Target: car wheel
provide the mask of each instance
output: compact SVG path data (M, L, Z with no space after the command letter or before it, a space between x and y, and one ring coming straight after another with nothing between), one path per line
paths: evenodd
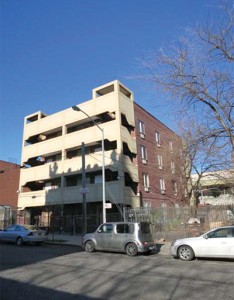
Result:
M16 240L16 244L17 246L21 246L23 243L23 239L20 237L19 236Z
M133 243L129 243L128 245L127 243L125 250L127 255L132 256L136 256L138 252L137 246Z
M195 256L193 250L190 246L184 245L182 246L180 246L178 250L178 255L181 260L187 261L191 261Z
M85 244L85 251L90 252L94 252L95 250L95 246L93 242L91 241L87 241Z

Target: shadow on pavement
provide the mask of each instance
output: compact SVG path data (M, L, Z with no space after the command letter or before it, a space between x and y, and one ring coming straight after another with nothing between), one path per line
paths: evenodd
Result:
M24 283L13 280L5 279L1 278L0 295L2 300L23 299L32 300L36 299L39 300L51 299L62 300L66 299L67 300L73 300L77 299L82 300L103 300L103 298L98 298L88 297L81 294L71 294L67 292L59 291L52 289L41 287L36 286L32 284Z
M44 244L40 246L32 244L26 244L22 246L18 246L14 244L2 243L0 245L0 269L1 271L18 267L26 265L33 264L37 262L47 260L53 258L70 254L83 251L82 247L70 245L63 246L59 245Z

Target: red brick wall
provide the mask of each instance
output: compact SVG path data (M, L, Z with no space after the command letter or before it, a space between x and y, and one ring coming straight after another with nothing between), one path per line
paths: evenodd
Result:
M20 166L19 165L3 161L0 160L0 205L7 205L11 206L16 209L17 207L18 195L17 191L19 187Z
M181 206L183 198L184 190L182 182L185 182L181 166L182 162L181 158L182 142L180 137L141 107L135 103L134 106L135 113L137 152L138 152L137 157L139 176L139 184L138 188L142 198L142 202L149 202L152 207L157 207L167 203L167 206L171 206L177 203ZM149 174L149 192L144 191L142 174L143 172ZM147 164L142 163L140 148L140 145L145 146L147 151ZM145 130L145 134L144 138L141 138L138 127L138 120L144 121ZM165 194L162 194L160 187L160 178L164 179L165 183ZM155 138L155 131L159 132L161 137L160 148L157 144ZM158 154L162 155L163 159L163 168L159 170L158 161ZM177 195L174 194L172 181L176 182L177 186ZM175 172L173 175L171 168L171 161L173 161L175 165ZM170 151L169 146L169 139L173 144L173 151Z

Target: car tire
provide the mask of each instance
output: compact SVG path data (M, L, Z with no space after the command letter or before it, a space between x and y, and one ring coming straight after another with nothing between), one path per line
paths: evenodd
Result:
M193 249L189 246L185 245L183 245L179 247L178 252L178 257L182 260L186 261L190 261L194 259L195 256L194 253Z
M85 251L88 252L94 252L95 250L95 246L93 242L94 241L87 241L85 244Z
M134 243L130 243L126 245L125 250L126 254L130 256L136 256L138 254L138 250L136 245Z
M22 246L23 244L23 239L20 237L19 236L16 240L16 245L18 246Z

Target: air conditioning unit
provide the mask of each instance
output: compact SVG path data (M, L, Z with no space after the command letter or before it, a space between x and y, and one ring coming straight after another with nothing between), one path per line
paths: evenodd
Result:
M140 133L140 137L144 139L145 138L145 134L144 133Z
M146 159L142 159L142 163L145 164L147 164L147 160Z
M161 194L165 194L165 190L161 190Z
M149 192L149 187L145 186L144 189L145 192Z

